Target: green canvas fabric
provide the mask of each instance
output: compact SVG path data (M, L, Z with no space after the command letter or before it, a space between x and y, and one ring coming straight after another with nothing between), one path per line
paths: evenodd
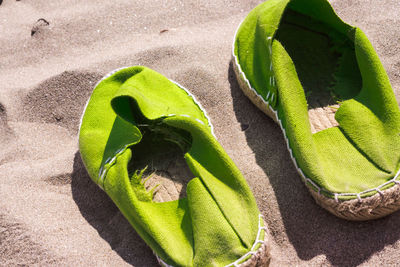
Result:
M83 116L79 136L80 153L90 176L110 197L139 234L162 261L171 266L224 266L235 261L250 251L257 238L259 227L259 212L252 192L240 172L213 136L211 127L207 118L198 105L186 91L160 74L145 67L137 66L123 69L102 80L93 91ZM194 177L187 185L187 197L168 202L158 203L152 201L152 191L147 191L143 183L140 170L129 171L128 167L135 156L140 158L144 154L159 149L157 144L148 142L149 150L139 150L138 145L145 140L146 135L153 131L165 136L165 140L174 142L184 150L184 157Z
M327 0L270 0L261 4L251 11L237 31L233 52L245 76L254 90L268 102L266 96L270 90L271 78L277 92L276 103L269 103L277 115L287 138L292 155L304 176L310 179L309 186L328 197L345 200L370 196L379 191L362 192L386 184L381 190L394 186L393 180L398 173L400 166L400 111L387 75L373 47L363 32L358 28L344 23L334 12ZM326 129L312 135L308 114L307 94L313 84L326 83L326 90L337 98L340 106L335 115L339 126ZM319 51L323 45L327 45L327 55L321 55ZM326 64L311 65L322 61L328 59ZM329 74L320 79L325 72ZM320 40L330 40L324 43Z

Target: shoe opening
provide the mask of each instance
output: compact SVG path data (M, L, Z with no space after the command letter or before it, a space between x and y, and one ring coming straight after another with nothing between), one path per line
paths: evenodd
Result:
M353 98L361 92L362 82L361 75L356 58L354 44L351 38L351 31L346 35L331 27L327 24L309 16L299 13L291 9L290 4L285 12L278 30L275 37L283 46L291 58L295 66L300 81L303 87L308 104L310 124L313 133L339 125L335 119L335 113L342 101Z
M135 101L130 99L130 105L132 112L132 119L142 134L142 138L140 142L130 148L132 151L132 157L128 167L128 172L131 178L131 183L134 190L140 200L145 201L164 202L186 197L186 185L194 176L190 170L184 158L184 154L191 148L192 142L192 138L190 133L181 129L176 128L163 123L163 118L156 120L149 120L143 116ZM144 193L143 189L147 190Z

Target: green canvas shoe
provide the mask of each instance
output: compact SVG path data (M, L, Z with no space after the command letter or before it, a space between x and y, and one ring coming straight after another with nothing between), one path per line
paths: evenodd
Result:
M212 126L205 112L188 91L155 71L141 66L136 66L118 70L102 79L95 88L84 111L79 132L79 144L81 156L90 176L109 196L138 233L154 252L162 266L266 266L269 260L268 234L252 193L241 173L217 141L213 133ZM158 189L173 200L160 202L154 201L155 189L148 189L148 185L159 173L149 177L149 182L144 181L146 163L152 166L157 161L167 161L175 155L184 159L184 165L193 177L188 183L185 196L178 192L176 183L166 185L162 182L170 179L158 180L161 184Z
M399 209L400 205L399 175L400 159L400 111L387 75L374 49L365 35L360 29L344 23L335 13L327 0L270 0L261 4L251 11L238 28L233 45L233 65L241 88L254 104L277 122L281 127L287 142L287 146L296 167L317 203L339 217L351 220L364 220L382 217Z

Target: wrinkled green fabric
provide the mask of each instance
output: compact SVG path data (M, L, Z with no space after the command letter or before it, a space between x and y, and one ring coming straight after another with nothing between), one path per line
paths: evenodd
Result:
M206 117L194 101L183 89L160 74L145 67L130 67L119 71L100 82L93 91L82 120L79 138L79 144L82 158L91 178L103 188L143 239L162 260L171 266L224 266L235 261L250 250L257 237L259 218L259 212L253 195L240 172L213 136ZM140 180L140 175L134 174L130 177L128 170L128 165L135 154L135 146L143 140L141 124L157 127L166 131L170 138L190 135L191 143L184 156L188 165L195 177L187 184L187 197L174 201L158 203L152 201L151 192L147 192ZM104 169L108 170L104 178L99 177ZM116 155L115 160L109 161Z
M293 156L303 173L322 189L322 193L331 198L337 193L358 193L375 188L393 179L400 168L400 111L387 75L374 49L362 31L343 22L334 12L328 1L324 0L270 0L261 4L251 11L238 30L234 46L234 53L243 72L253 88L265 99L271 78L275 78L278 94L277 103L272 106L276 111L286 133ZM308 115L306 94L311 86L325 81L327 90L341 101L335 117L340 126L331 128L312 134ZM315 44L324 40L328 47L326 57L319 57L317 49L322 45ZM329 70L327 64L321 64L323 59L333 57L334 70ZM330 72L323 80L319 80L318 72ZM339 199L352 199L358 196L339 196ZM272 71L270 75L264 70L272 64ZM378 193L373 191L360 196L365 197ZM391 183L386 188L396 184Z

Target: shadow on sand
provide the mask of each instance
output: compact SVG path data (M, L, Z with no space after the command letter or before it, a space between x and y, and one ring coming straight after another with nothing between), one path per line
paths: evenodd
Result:
M73 198L77 205L82 215L90 225L96 229L101 237L110 244L111 248L123 258L126 262L135 266L157 266L158 264L151 250L140 237L129 223L123 216L112 201L90 178L83 164L79 151L75 153L71 185Z

